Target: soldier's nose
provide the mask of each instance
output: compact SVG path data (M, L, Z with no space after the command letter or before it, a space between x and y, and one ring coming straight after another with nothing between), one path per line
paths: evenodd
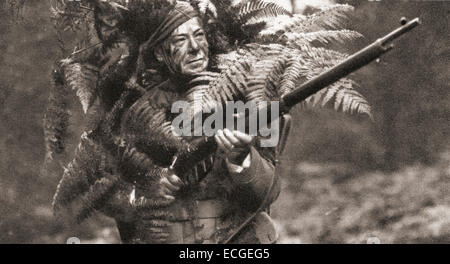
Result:
M193 53L195 53L199 51L200 50L200 46L199 45L195 39L191 37L190 40L190 51Z

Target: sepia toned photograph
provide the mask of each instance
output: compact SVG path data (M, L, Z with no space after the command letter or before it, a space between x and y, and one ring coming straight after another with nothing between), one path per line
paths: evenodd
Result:
M0 0L0 244L367 244L450 244L450 1L301 0ZM257 251L222 251L220 257L269 259L273 254L268 248ZM186 247L175 255L180 259L212 260L218 253L211 251L191 251Z

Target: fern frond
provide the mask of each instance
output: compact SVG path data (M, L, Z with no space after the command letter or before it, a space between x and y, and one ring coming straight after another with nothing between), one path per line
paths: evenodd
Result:
M262 30L259 33L256 37L259 39L275 39L280 36L286 32L290 32L287 29L300 21L305 19L305 16L304 16L300 14L294 14L292 17L285 15L278 16L273 18L266 22L266 27Z
M346 59L349 55L335 51L323 48L317 48L310 46L302 46L301 51L293 52L298 58L298 59L302 61L303 65L302 67L304 75L308 80L322 73L329 68L334 66Z
M228 101L232 101L242 99L247 90L247 79L248 73L251 68L248 60L244 60L249 56L243 56L234 61L228 61L226 69L222 70L220 74L214 73L203 73L205 74L209 74L209 78L205 78L204 75L195 79L190 83L194 86L190 90L187 96L187 102L191 105L191 109L195 109L194 114L200 110L210 111L216 108L216 103L220 103L224 104Z
M51 17L57 36L59 45L62 52L62 56L68 56L67 52L71 52L75 49L78 50L82 50L98 42L97 34L94 28L95 21L93 9L93 1L86 0L78 1L54 0L56 1L51 1L50 9ZM70 37L63 37L68 35L67 32L71 32Z
M247 80L246 79L246 72L249 72L250 66L247 61L240 60L235 63L229 66L226 70L221 72L219 76L210 86L212 96L215 100L220 99L219 102L224 102L232 100L237 98L241 96L245 93ZM225 84L228 83L228 85Z
M160 166L166 166L170 165L172 156L179 151L184 149L188 149L188 145L182 138L175 135L172 129L171 123L167 121L167 115L165 110L151 104L147 99L143 97L134 104L129 110L123 123L122 128L123 139L132 146L135 145L138 151L146 154Z
M64 169L64 173L62 179L58 185L53 201L54 208L59 207L63 207L73 201L88 189L89 184L94 182L98 172L97 169L100 163L101 155L98 150L98 146L92 140L88 138L86 134L83 134L75 152L75 157L71 163Z
M242 2L238 5L239 11L239 16L241 20L248 24L252 24L260 22L265 22L265 20L281 15L286 15L291 16L290 12L284 8L274 3L261 0L250 0Z
M137 182L146 185L153 181L157 181L161 178L162 168L156 165L150 156L140 151L129 144L126 148L122 155L121 159L119 163L119 170L122 174L124 179L125 179L129 182Z
M191 106L198 105L208 105L210 100L224 104L228 101L242 100L251 98L255 100L262 97L258 95L261 91L265 96L264 98L270 97L277 93L276 83L279 79L283 70L281 66L289 53L285 52L284 47L276 44L270 45L262 45L254 43L243 46L234 51L222 56L220 54L217 59L220 63L219 68L221 72L207 82L208 86L197 84L201 79L194 79L192 83L195 86L189 90L194 94L197 92L197 98L202 99L197 102L189 101ZM263 82L266 89L261 86L256 87L256 82ZM251 83L252 88L248 87ZM193 95L188 98L193 98Z
M353 113L362 114L366 114L373 120L371 112L371 108L364 96L352 88L348 88L348 84L344 84L345 86L341 88L337 91L336 96L334 108L337 110L342 109L343 113L348 113L355 114Z
M297 60L293 59L288 62L288 65L282 76L280 84L279 92L280 96L282 96L292 91L296 88L296 85L303 74L303 63L299 60Z
M226 54L220 54L217 56L218 68L223 71L228 69L231 65L239 61L243 61L249 65L253 65L255 63L259 60L263 59L267 59L268 56L277 56L285 51L285 47L281 45L275 44L268 44L270 45L255 43L250 43L237 48L235 51L230 52Z
M264 40L264 39L275 40L286 33L305 33L326 30L335 30L340 28L350 12L355 8L349 5L342 5L338 4L327 8L308 16L296 14L291 17L287 16L277 16L267 22L267 27L259 33L258 38Z
M245 95L247 100L261 101L265 101L276 98L289 92L295 89L300 82L314 77L348 57L338 52L322 48L317 48L310 46L301 47L301 49L293 49L277 44L264 45L258 44L250 44L242 47L233 52L228 56L221 57L218 61L222 62L220 77L210 83L209 87L201 87L201 93L205 99L210 97L220 102L224 102L233 99L233 95L243 94L241 89L246 89ZM239 65L240 60L249 62L245 66L235 70L235 66ZM198 105L205 105L206 101L198 101ZM197 90L194 86L193 90Z
M106 156L102 154L98 145L94 142L85 134L82 135L81 141L76 151L75 158L64 171L63 177L58 186L52 204L55 214L59 215L63 208L70 209L71 215L76 222L80 223L87 218L96 210L102 208L109 199L115 192L119 179L118 175L113 175L105 171L105 162Z
M249 77L248 90L246 96L246 100L255 102L255 103L258 108L261 102L267 102L279 98L279 87L280 79L283 75L288 59L282 56L277 58L273 57L269 57L267 60L262 60L255 64Z
M313 32L323 30L327 30L336 29L341 28L343 23L348 19L348 14L354 10L352 6L345 4L338 4L326 8L318 12L308 16L304 17L297 17L300 19L294 19L291 23L287 25L285 32Z
M207 84L196 84L194 88L187 94L186 98L188 103L189 103L192 116L201 115L203 113L207 113L212 111L218 106L218 102L212 97L208 91L210 86ZM223 96L227 97L227 94L223 92Z
M339 90L343 81L344 80L341 80L337 83L335 83L331 85L323 90L322 98L321 107L323 107L327 104L335 97Z
M329 86L314 94L309 97L303 102L302 107L307 108L311 108L320 106L321 107L325 107L336 95L339 90L342 89L342 83L345 80L341 80Z
M300 107L303 109L311 109L321 105L322 99L327 90L323 89L305 99L302 103L301 101Z
M331 42L334 42L342 44L347 41L351 41L362 37L362 34L351 30L342 29L340 30L322 30L313 32L301 33L293 33L289 32L282 35L279 39L286 45L290 47L299 47L314 44L312 43L316 42L323 44L327 44Z
M85 114L95 100L98 75L99 71L97 67L84 63L83 64L75 62L70 59L66 59L61 62L64 66L64 71L66 84L71 90L75 91L79 99L83 109Z
M87 193L80 197L80 202L81 206L78 212L76 212L76 218L78 223L80 223L84 220L90 217L95 211L105 206L105 205L109 200L110 198L115 192L119 182L119 176L110 174L106 172L101 172L102 177L93 184L89 189Z
M278 70L278 78L280 78L277 89L277 93L280 97L292 91L296 88L303 82L317 76L329 68L335 65L345 59L348 55L322 48L315 48L308 45L301 47L301 50L286 48L276 56L280 58L283 57L284 61L283 68ZM271 73L275 75L275 72Z
M69 119L68 104L69 104L67 91L64 82L64 78L61 66L57 66L53 73L53 78L47 107L44 119L44 130L46 150L45 166L53 159L53 153L59 154L63 153L65 149L65 141L68 135Z
M354 81L346 78L342 79L311 96L306 99L302 106L308 108L321 106L322 107L326 106L330 102L334 101L334 108L337 112L340 110L345 113L356 114L367 114L371 120L373 118L371 112L371 108L364 96L354 89L358 86Z

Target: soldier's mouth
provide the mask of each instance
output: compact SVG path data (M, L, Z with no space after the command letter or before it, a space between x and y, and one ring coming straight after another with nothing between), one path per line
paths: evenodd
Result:
M196 59L188 61L188 64L192 64L200 62L203 62L204 58L200 58Z

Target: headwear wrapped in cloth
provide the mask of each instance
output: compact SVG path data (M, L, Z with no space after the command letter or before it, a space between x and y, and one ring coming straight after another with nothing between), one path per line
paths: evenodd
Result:
M186 22L195 17L199 16L198 12L192 7L189 3L181 1L177 1L173 9L171 9L165 18L160 24L156 30L144 44L144 53L152 49L170 36L173 31L181 25Z

